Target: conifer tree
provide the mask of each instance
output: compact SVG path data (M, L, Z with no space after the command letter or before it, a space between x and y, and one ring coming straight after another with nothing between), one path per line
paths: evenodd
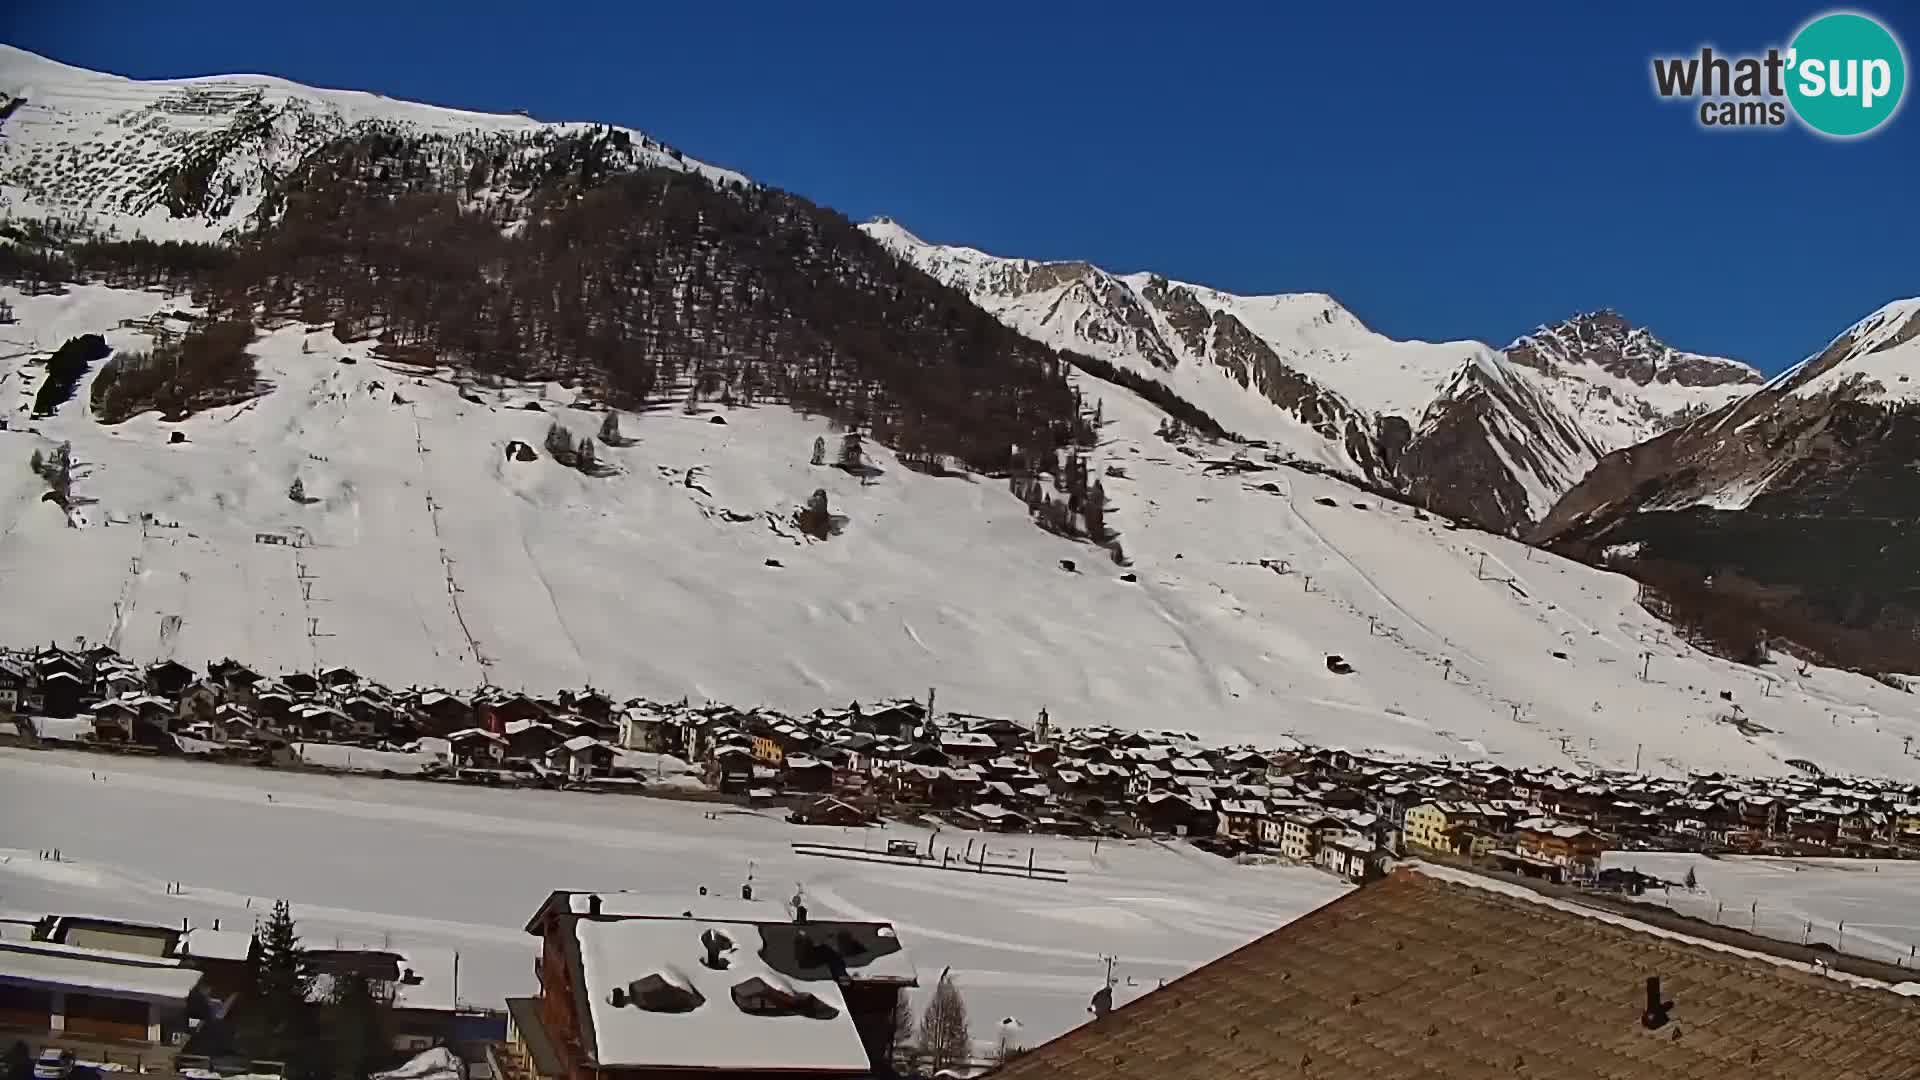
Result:
M305 958L286 901L278 901L258 932L258 946L253 963L253 997L248 1004L260 1055L291 1061L306 1044L313 976Z

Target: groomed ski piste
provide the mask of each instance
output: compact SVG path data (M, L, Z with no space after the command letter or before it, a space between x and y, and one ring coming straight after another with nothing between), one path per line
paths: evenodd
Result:
M918 474L869 441L870 478L808 463L815 438L839 444L826 422L777 404L681 410L677 401L619 420L631 446L599 449L614 475L594 478L555 463L542 447L550 423L590 436L604 417L560 385L461 386L452 371L395 367L317 327L281 326L254 343L265 395L168 424L151 413L108 427L89 413L90 373L54 417L30 417L46 355L75 333L104 332L113 348L148 348L146 334L121 322L190 307L184 297L78 285L61 295L4 294L20 317L0 335L0 637L14 646L103 639L131 657L202 663L228 655L271 670L342 664L392 685L499 686L545 691L588 683L616 694L806 709L938 689L940 707L1029 719L1045 706L1057 725L1180 730L1210 741L1284 745L1288 739L1385 753L1527 764L1782 774L1804 759L1831 773L1920 777L1906 737L1920 735L1920 699L1862 676L1780 661L1753 669L1697 652L1637 605L1632 581L1438 520L1324 477L1274 465L1229 444L1170 443L1155 435L1163 414L1126 391L1083 377L1078 384L1107 420L1092 460L1129 565L1039 529L1000 479ZM50 501L27 459L65 440L73 445L75 505L70 516ZM815 488L826 489L841 531L824 543L801 536L791 516ZM538 461L510 460L514 440L534 447ZM1328 655L1344 656L1355 673L1330 673Z

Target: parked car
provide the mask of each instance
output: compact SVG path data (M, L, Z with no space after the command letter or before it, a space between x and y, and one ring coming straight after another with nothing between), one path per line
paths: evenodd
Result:
M899 839L889 840L887 847L887 854L893 856L918 857L920 853L917 845L913 840Z
M75 1057L73 1051L49 1047L42 1050L33 1067L33 1080L68 1080L75 1068Z

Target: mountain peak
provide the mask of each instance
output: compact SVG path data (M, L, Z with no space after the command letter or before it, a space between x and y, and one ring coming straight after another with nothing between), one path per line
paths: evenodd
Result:
M1512 343L1505 352L1510 360L1550 375L1591 367L1644 388L1655 383L1694 387L1713 387L1734 384L1759 384L1764 380L1755 369L1741 361L1679 350L1663 342L1648 328L1634 324L1615 309L1605 308L1574 315L1556 324L1542 326Z

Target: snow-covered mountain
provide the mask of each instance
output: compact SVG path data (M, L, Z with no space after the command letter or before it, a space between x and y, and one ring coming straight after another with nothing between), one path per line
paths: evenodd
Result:
M1535 523L1603 455L1729 400L1759 375L1738 362L1676 351L1610 313L1582 316L1518 340L1504 353L1477 342L1400 341L1373 331L1331 297L1320 293L1242 296L1145 273L1114 274L1083 262L1038 262L923 241L892 219L879 218L862 227L896 254L966 293L1015 329L1055 347L1087 354L1158 380L1215 417L1227 429L1374 485L1404 491L1427 506L1501 532Z
M1900 755L1903 735L1920 735L1920 699L1843 672L1743 668L1697 652L1636 605L1634 582L1371 497L1333 477L1271 464L1228 445L1161 438L1165 414L1111 383L1075 376L1105 421L1089 459L1130 564L1035 528L1007 485L974 474L929 475L871 444L866 477L808 461L828 422L773 404L679 408L679 392L663 387L660 407L620 417L632 445L600 448L611 475L594 477L557 464L540 444L552 421L588 435L603 416L580 392L554 384L477 384L455 369L401 365L297 322L279 322L252 346L267 394L169 423L150 413L109 426L89 409L98 363L52 417L28 413L45 355L72 335L101 331L116 350L146 347L192 305L182 297L86 285L37 296L0 288L17 312L0 381L0 642L107 638L129 655L201 662L231 653L271 667L342 663L389 682L553 687L591 682L613 692L804 708L937 688L944 707L1028 717L1044 706L1059 723L1184 729L1222 740L1321 743L1507 760L1783 772L1796 757L1836 770L1920 776L1920 760ZM73 526L27 460L72 442ZM831 540L810 542L791 522L812 490L824 488L842 527ZM1356 673L1330 673L1327 655L1344 656Z
M1542 327L1510 344L1504 352L1509 360L1547 377L1547 386L1556 403L1576 417L1597 443L1610 451L1630 446L1751 393L1764 380L1758 371L1738 361L1677 350L1611 310L1577 315L1557 325Z
M234 75L144 82L72 67L11 46L0 47L0 215L82 223L123 236L209 241L248 221L276 180L286 176L318 147L338 138L381 132L454 144L469 156L481 151L501 159L537 148L542 142L590 131L619 131L628 136L622 149L631 164L691 170L718 182L745 183L741 175L696 161L639 132L584 123L543 123L522 115L488 114L401 101L369 92L317 89L270 76Z
M262 332L244 378L208 395L122 393L133 418L114 424L93 413L98 362L48 417L32 415L51 353L76 334L103 333L115 362L170 341L211 313L186 296L117 286L195 273L134 264L0 291L19 318L0 333L0 642L107 638L129 655L203 662L226 654L289 669L341 662L393 684L599 685L611 691L805 707L937 688L951 707L1277 743L1286 737L1412 754L1773 772L1800 758L1840 771L1920 773L1898 748L1920 725L1914 697L1846 673L1747 669L1698 653L1637 606L1633 582L1443 522L1287 460L1339 471L1504 529L1534 520L1611 445L1581 425L1572 383L1477 343L1398 342L1372 332L1327 296L1240 297L1167 280L927 246L877 224L867 235L972 294L999 319L962 309L838 219L622 132L434 109L246 76L143 85L0 53L0 190L13 223L50 214L118 234L212 240L266 221L280 261L213 294L224 320L250 309ZM1057 437L1069 430L1124 558L1034 527L1027 504L977 461ZM1002 324L1158 382L1269 449L1164 436L1169 414L1131 390L1058 364ZM617 399L629 443L604 444L599 471L563 467L545 447L550 424L590 433ZM860 471L808 464L853 391L876 436ZM1632 365L1593 364L1625 396L1673 385ZM794 516L817 490L829 500L829 540L803 535ZM48 499L45 459L72 446L66 508ZM652 172L609 191L604 179L648 164L692 171L727 191ZM150 362L127 371L167 388L165 367ZM1057 460L1018 481L1061 482Z
M1920 360L1920 298L1889 303L1846 330L1820 352L1736 400L1646 442L1611 455L1565 497L1537 531L1535 538L1581 552L1629 547L1639 558L1690 567L1782 613L1772 625L1777 631L1791 619L1803 640L1848 661L1907 671L1920 669L1920 575L1912 555L1912 525L1920 516Z

